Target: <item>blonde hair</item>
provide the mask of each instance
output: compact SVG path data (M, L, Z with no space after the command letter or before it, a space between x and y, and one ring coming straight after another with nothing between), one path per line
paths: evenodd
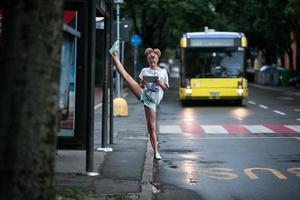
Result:
M151 54L152 53L154 53L159 56L158 57L162 56L161 55L161 51L157 48L153 49L151 48L147 48L145 51L145 55L147 56Z

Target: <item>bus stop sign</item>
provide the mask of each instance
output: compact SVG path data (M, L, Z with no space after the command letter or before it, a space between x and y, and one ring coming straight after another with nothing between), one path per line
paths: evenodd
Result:
M130 40L131 44L135 47L137 47L141 44L141 40L142 41L140 36L135 34L136 35L132 35Z

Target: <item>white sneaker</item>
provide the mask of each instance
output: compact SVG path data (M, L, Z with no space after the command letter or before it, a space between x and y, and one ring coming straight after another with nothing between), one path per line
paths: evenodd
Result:
M119 50L119 40L116 40L113 45L109 51L109 52L112 56L114 52L118 52Z
M158 152L156 152L155 155L155 159L159 160L163 159L162 158Z

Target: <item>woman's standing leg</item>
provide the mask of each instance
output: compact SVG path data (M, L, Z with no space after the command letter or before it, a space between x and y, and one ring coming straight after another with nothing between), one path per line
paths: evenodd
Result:
M150 141L154 152L155 154L158 153L158 144L156 130L156 112L152 109L146 106L144 106L145 112L147 123L148 132L150 137Z

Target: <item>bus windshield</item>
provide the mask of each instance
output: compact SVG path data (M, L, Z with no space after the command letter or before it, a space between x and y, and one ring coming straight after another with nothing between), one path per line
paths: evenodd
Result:
M243 59L244 55L243 51L239 51L235 48L186 48L184 56L185 64L185 72L186 78L236 78L242 76L243 72Z

